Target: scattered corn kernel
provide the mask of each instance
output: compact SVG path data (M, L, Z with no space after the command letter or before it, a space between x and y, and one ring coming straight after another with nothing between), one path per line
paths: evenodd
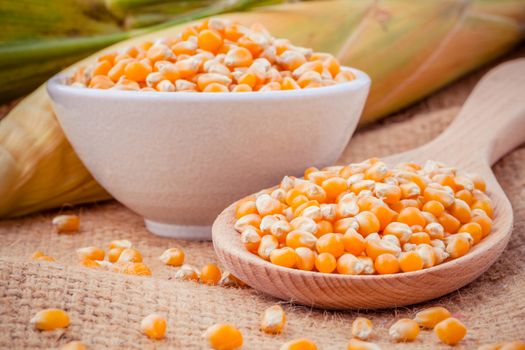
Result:
M217 285L219 282L221 278L221 271L217 265L211 263L206 265L201 269L200 276L200 281L205 284L212 285Z
M108 249L121 248L121 249L132 248L132 243L128 240L114 240L110 242L109 245Z
M392 325L389 330L389 335L393 340L403 342L412 341L416 339L419 333L419 325L415 320L404 318L399 320Z
M304 338L302 338L298 339L292 340L283 344L279 349L280 350L317 350L318 348L316 344L312 341L308 339Z
M431 307L420 311L415 315L414 319L421 327L433 329L435 325L444 320L451 317L451 313L447 309L443 307L438 306L436 307Z
M242 347L243 343L243 338L242 334L240 330L233 326L228 324L217 324L212 326L207 329L204 335L207 339L211 347L216 350L233 350Z
M260 328L263 332L271 334L277 334L281 333L284 327L286 321L286 317L285 313L283 309L280 305L275 305L270 307L265 310L263 315Z
M179 279L186 280L198 281L199 277L199 273L197 269L191 265L187 264L183 264L175 274L175 278Z
M381 347L375 343L363 341L358 339L353 338L355 339L351 339L348 345L347 350L381 350Z
M320 169L311 166L304 173L304 178L285 176L277 188L262 191L256 195L245 198L237 204L235 228L241 235L241 240L247 250L277 265L308 271L315 269L323 273L356 274L392 274L426 269L466 254L490 232L492 209L489 197L474 185L470 177L441 163L429 161L422 165L411 163L400 164L390 168L378 159L374 158L358 163ZM288 65L292 75L306 67L313 67L311 72L318 74L316 64L305 64L298 55L284 50L279 64ZM253 62L268 68L269 63L261 63L258 58ZM258 79L255 70L249 79ZM477 178L478 187L485 188ZM319 59L325 56L316 54Z
M71 341L61 347L60 350L87 350L87 349L86 345L82 342L80 341Z
M36 329L41 330L52 330L60 328L66 328L70 325L70 320L68 314L64 311L60 309L51 309L42 310L36 313L30 322L34 325Z
M353 322L351 332L353 337L363 340L365 340L369 338L372 332L373 328L373 326L372 321L366 318L362 317L357 317Z
M434 327L434 331L438 338L444 343L448 345L455 345L459 343L465 336L467 332L467 329L463 323L456 318L450 317L440 322Z
M105 252L101 249L97 247L92 246L90 247L85 247L77 249L76 252L78 257L80 261L87 260L104 260L105 254Z
M159 258L164 264L172 266L180 266L184 263L185 255L184 251L182 249L178 248L170 248L166 250L165 250Z
M97 261L90 259L84 259L80 261L80 264L85 267L90 268L100 268L101 266Z
M78 231L80 226L80 218L76 215L60 215L53 218L52 223L56 232L59 233L74 233Z
M121 253L117 261L120 262L138 262L136 263L142 262L142 257L141 252L134 248L125 248Z
M164 338L166 333L167 323L165 318L157 314L153 313L145 317L141 322L140 328L143 333L152 339L158 340Z

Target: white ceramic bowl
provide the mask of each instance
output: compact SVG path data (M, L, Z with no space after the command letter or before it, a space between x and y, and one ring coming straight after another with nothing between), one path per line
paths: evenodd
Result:
M64 84L64 74L58 74L48 82L47 89L53 101L55 112L68 139L85 165L100 184L119 201L145 218L147 229L156 234L184 239L211 239L211 225L216 217L227 205L243 196L278 183L284 175L300 175L309 166L323 167L335 163L354 131L363 108L370 86L370 79L361 71L351 69L358 78L353 81L328 87L288 91L232 93L170 93L106 90L71 87Z

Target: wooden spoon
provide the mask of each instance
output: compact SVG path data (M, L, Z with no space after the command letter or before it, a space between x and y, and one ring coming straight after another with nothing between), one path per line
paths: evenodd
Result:
M387 157L383 160L392 165L399 162L410 161L423 162L427 160L438 160L464 171L477 173L485 179L488 193L494 204L494 221L492 232L464 256L427 269L414 272L385 275L354 276L303 271L276 266L247 251L240 242L240 235L233 227L235 220L235 203L228 207L217 218L212 228L214 248L224 267L252 287L275 297L311 306L333 309L358 308L383 308L417 303L438 297L451 292L471 282L489 268L503 251L511 235L513 216L511 204L496 179L491 169L491 165L525 140L525 59L518 59L501 65L492 70L479 82L466 102L459 115L441 135L429 143L410 151Z

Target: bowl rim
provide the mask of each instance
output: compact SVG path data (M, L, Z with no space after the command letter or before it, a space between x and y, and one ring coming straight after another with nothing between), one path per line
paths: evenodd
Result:
M83 97L89 97L100 99L113 98L111 99L156 100L160 101L179 100L201 101L204 100L225 101L270 100L286 98L307 97L319 97L345 91L358 91L371 85L371 78L364 72L358 69L350 67L342 66L342 70L348 70L356 75L356 79L350 81L322 87L309 89L286 90L259 92L260 91L239 93L225 92L217 92L219 93L205 92L163 93L155 91L130 91L103 89L83 88L68 85L64 83L65 77L71 73L72 67L56 74L47 81L46 86L46 90L53 100L56 94Z

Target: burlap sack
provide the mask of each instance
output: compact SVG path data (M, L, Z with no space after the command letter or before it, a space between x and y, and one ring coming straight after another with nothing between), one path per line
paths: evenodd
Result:
M480 344L525 338L525 171L525 146L499 161L494 170L515 209L515 227L512 239L502 257L482 276L470 285L447 296L421 305L371 312L364 311L329 312L294 305L267 297L254 290L204 286L193 282L183 282L173 279L176 269L163 266L157 258L164 249L177 245L185 250L188 262L198 266L216 261L211 243L174 241L153 236L147 232L140 217L115 202L71 209L81 215L82 231L74 235L59 235L52 232L50 221L55 212L0 223L0 349L56 348L71 340L82 340L92 349L206 349L207 345L200 335L213 323L232 323L241 328L245 341L244 349L278 349L283 342L300 337L307 337L317 342L320 349L346 349L352 320L358 315L365 315L373 320L375 327L373 339L385 349L446 349L430 331L423 331L415 342L408 344L394 344L388 340L388 328L396 319L413 316L418 309L434 305L444 305L468 326L468 334L457 349L476 349ZM420 145L440 133L457 113L459 108L483 72L478 72L389 120L358 132L348 146L341 159L341 163L402 151ZM78 265L75 248L94 245L106 248L109 241L114 239L129 239L142 251L145 261L152 267L154 278L141 278L91 270ZM63 331L39 332L30 327L29 320L36 311L50 306L66 309L72 320L70 327ZM258 331L261 312L274 303L282 303L287 313L287 323L283 335L271 336ZM160 341L151 341L139 332L140 319L152 312L164 314L168 320L167 339ZM57 259L57 263L33 263L29 257L36 250L41 250ZM524 49L515 55L525 56Z

